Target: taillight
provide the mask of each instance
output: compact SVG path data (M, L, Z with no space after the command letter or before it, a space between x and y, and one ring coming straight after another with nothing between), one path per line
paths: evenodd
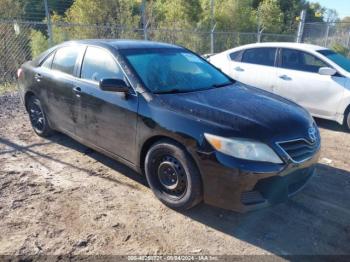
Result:
M22 68L19 68L17 71L17 75L18 79L22 76L23 72Z

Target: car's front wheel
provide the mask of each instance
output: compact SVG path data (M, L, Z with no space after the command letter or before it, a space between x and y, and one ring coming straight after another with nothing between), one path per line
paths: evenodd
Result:
M350 106L349 106L344 115L344 122L343 124L347 131L350 131Z
M145 161L145 172L148 183L156 196L166 205L174 209L181 210L186 210L198 204L202 199L202 187L200 175L198 169L189 154L174 142L165 140L153 145L147 153Z
M36 134L42 137L47 137L51 135L53 131L50 127L46 116L42 106L39 99L35 96L34 97L33 95L28 98L27 103L27 109L32 127Z

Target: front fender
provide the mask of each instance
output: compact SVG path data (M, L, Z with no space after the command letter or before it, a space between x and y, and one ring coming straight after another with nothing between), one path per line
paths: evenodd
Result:
M162 138L168 138L177 142L183 146L195 161L200 170L198 151L203 151L203 149L206 145L204 135L205 132L217 133L222 132L225 128L229 131L228 127L219 126L200 119L192 115L175 112L158 105L156 101L147 101L140 97L137 134L136 139L136 155L140 156L136 161L136 166L142 168L142 156L144 152L142 152L144 146L148 144L148 141L155 141Z
M346 87L344 91L343 97L339 104L338 111L339 112L337 112L341 119L338 119L338 121L341 125L342 124L345 111L349 108L350 104L350 79L347 79Z

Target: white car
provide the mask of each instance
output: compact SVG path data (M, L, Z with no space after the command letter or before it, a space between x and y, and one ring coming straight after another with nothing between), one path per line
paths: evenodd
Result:
M212 56L208 60L217 67L233 78L245 84L255 86L265 90L292 100L306 108L313 116L335 121L350 129L350 60L339 54L333 51L323 47L309 44L291 43L256 43L234 48Z

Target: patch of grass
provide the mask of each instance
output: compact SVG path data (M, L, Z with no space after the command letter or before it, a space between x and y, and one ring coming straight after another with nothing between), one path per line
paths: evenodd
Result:
M16 91L17 89L16 83L3 83L1 84L0 85L0 95L11 92Z

